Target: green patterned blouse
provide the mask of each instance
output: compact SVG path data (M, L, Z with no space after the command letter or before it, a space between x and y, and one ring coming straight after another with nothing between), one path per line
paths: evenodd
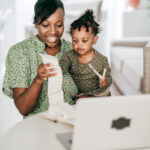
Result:
M12 47L11 48L8 53L6 63L6 70L3 85L3 89L2 89L4 93L5 94L13 99L13 95L12 88L29 88L29 87L33 81L37 74L37 71L38 65L42 63L42 60L39 54L42 53L42 54L46 54L45 50L44 52L45 45L43 42L39 41L39 39L35 36L32 37L21 42L17 44ZM65 82L64 82L62 87L64 92L64 98L67 103L72 104L74 103L73 99L77 93L78 92L76 87L69 73L67 73L64 77ZM42 112L48 110L50 104L49 104L47 92L48 88L48 80L46 80L43 85L42 91L37 104L33 111L28 115L30 115ZM59 61L60 60L64 53L68 50L72 49L72 47L71 43L63 39L61 39L61 52L56 55Z

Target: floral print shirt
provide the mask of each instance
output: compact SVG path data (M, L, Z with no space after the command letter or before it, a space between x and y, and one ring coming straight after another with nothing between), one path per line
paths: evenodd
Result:
M10 48L10 49L7 56L6 63L6 70L4 78L3 87L2 89L4 93L5 94L13 99L13 95L12 88L29 88L30 86L37 74L37 71L38 65L42 63L42 60L39 54L42 53L42 54L46 54L45 49L44 51L45 45L46 44L42 42L35 36L33 36L23 41L18 43ZM64 82L62 87L64 92L64 100L70 104L74 104L74 100L73 100L78 91L69 73L67 73L64 77L65 82ZM34 109L29 115L40 113L40 112L48 110L50 104L49 103L47 92L48 88L48 80L46 80L43 84L42 91L37 103ZM61 39L61 52L60 52L55 56L60 60L66 51L72 49L72 47L71 43L63 39Z

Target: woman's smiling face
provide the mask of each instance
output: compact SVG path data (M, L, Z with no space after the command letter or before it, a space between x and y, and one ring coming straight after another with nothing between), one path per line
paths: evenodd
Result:
M38 35L40 40L44 42L48 47L53 48L57 47L59 45L60 39L64 31L64 13L63 9L59 8L57 10L44 21L40 24L38 25L36 24L35 26L38 30L39 35Z

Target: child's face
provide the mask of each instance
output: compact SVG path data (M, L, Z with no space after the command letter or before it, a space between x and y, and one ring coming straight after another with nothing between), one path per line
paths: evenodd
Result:
M91 51L92 50L92 46L94 43L95 45L98 38L98 36L95 36L93 32L91 27L89 27L89 32L86 32L86 28L85 27L81 27L81 29L79 32L78 28L77 28L73 30L72 31L72 41L73 49L80 55L84 55Z

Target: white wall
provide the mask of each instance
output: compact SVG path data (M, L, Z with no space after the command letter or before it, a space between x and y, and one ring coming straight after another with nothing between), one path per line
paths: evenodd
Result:
M34 5L36 1L37 0L16 0L15 7L16 5L16 25L17 31L16 33L17 37L17 41L21 41L25 39L25 30L27 29L24 29L28 26L33 26L34 9Z
M144 10L140 9L142 10L138 10L131 12L124 12L123 15L123 32L122 32L124 37L135 37L140 36L138 37L146 36L150 36L150 11L146 10Z
M0 3L0 9L3 14L5 14L8 9L12 10L12 13L8 14L7 21L6 20L4 28L1 34L2 36L3 34L3 40L1 40L1 48L0 52L2 53L0 53L2 57L2 60L0 60L1 61L4 61L5 59L5 55L6 57L7 52L11 45L15 43L16 39L16 26L15 22L16 24L15 9L14 0L8 1L10 0L1 0Z
M102 17L102 22L100 22L103 26L103 30L101 35L100 33L101 41L100 39L99 44L100 46L102 42L103 44L103 48L102 46L103 52L104 54L109 57L109 61L111 59L110 57L111 45L110 45L112 40L117 39L130 38L150 36L150 32L149 28L150 24L150 15L148 15L148 13L150 14L150 11L148 12L147 8L150 3L150 1L146 0L140 0L139 6L138 6L137 10L129 11L128 8L128 0L104 0L103 2L102 13L103 19Z
M150 1L148 0L140 0L138 7L138 9L148 9L146 8L150 5Z
M16 34L17 30L16 25L16 13L15 0L0 0L0 10L4 13L8 8L12 10L12 13L8 15L3 31L2 30L1 35L3 35L3 38L1 38L0 43L0 135L4 133L6 131L17 122L22 118L19 114L14 104L12 99L9 98L4 95L3 94L1 90L2 86L4 71L5 59L8 51L11 46L16 43L17 39L17 35Z

